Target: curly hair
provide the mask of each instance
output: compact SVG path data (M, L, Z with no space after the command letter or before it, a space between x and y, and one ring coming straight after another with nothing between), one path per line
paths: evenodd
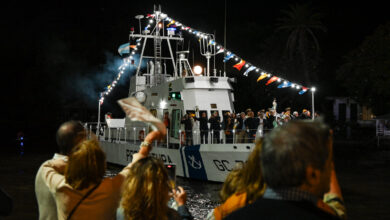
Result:
M161 160L151 157L147 157L138 161L130 167L130 172L123 185L123 190L121 202L121 206L124 211L125 219L133 220L134 219L143 219L147 220L152 219L167 219L168 210L169 192L170 190L168 174Z
M255 147L249 156L247 162L241 167L236 168L231 171L228 175L219 194L222 203L226 201L229 197L235 193L247 193L247 202L252 202L261 197L265 190L265 185L264 180L262 176L262 170L260 157L262 148L262 141L261 139L256 142Z

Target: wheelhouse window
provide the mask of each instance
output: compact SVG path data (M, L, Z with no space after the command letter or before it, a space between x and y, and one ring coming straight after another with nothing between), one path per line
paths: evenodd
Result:
M172 122L171 123L171 134L170 136L175 138L179 138L179 132L181 125L181 113L180 109L173 109L171 115Z

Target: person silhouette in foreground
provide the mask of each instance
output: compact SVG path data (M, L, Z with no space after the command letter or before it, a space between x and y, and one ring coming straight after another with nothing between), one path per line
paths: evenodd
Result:
M35 182L35 192L37 200L39 211L39 219L43 220L57 219L57 208L54 195L50 192L49 188L46 183L45 177L43 172L43 165L50 161L58 159L62 159L66 163L68 159L68 156L74 147L81 141L86 138L86 132L81 122L72 120L73 121L68 121L61 124L57 131L56 135L56 139L58 147L58 151L54 154L53 158L44 162L40 167L36 175Z
M131 166L129 170L129 174L124 183L122 197L117 213L116 219L166 219L170 220L177 219L192 219L192 216L185 205L186 203L186 193L180 185L177 189L173 188L169 181L167 170L161 160L148 156L152 148L152 141L164 138L166 134L166 127L162 122L152 116L146 108L133 98L128 98L119 101L119 103L130 119L145 122L150 122L157 129L149 133L145 139L141 144L140 149L138 153L133 154ZM177 211L167 206L170 198L173 197L178 206Z
M228 215L226 219L251 219L255 218L268 219L268 218L277 219L346 219L346 214L342 196L337 180L332 157L333 149L332 132L326 125L319 121L298 120L296 121L291 121L267 134L264 138L261 155L261 161L264 181L267 187L262 197L251 204L244 207Z

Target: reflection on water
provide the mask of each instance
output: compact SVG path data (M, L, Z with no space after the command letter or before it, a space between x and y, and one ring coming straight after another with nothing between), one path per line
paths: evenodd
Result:
M208 213L219 204L219 200L218 193L222 186L222 183L219 183L202 181L186 179L186 178L177 177L176 179L177 185L183 187L187 193L187 206L194 217L194 219L205 219ZM121 171L122 167L112 165L108 165L106 175L107 177L114 176Z

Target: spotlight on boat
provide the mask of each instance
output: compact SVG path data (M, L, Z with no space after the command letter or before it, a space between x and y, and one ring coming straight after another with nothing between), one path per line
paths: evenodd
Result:
M202 67L198 65L194 67L193 72L194 70L194 75L196 76L200 76L202 73Z
M159 105L160 105L161 110L162 109L165 109L167 102L166 104L165 100L162 100Z

